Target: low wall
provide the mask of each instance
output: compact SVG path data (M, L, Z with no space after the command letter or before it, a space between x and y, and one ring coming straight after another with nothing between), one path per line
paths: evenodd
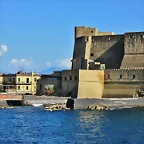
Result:
M144 107L144 98L133 98L117 99L113 99L115 98L109 99L98 99L94 98L96 99L92 98L94 99L74 99L74 109L87 109L89 105L90 106L96 106L100 105L101 106L116 107L123 107L130 106L135 107L139 106Z
M106 82L104 85L103 98L107 98L110 97L108 98L112 97L110 98L115 97L133 97L133 94L135 94L136 90L140 88L140 84L137 82L108 82L110 83Z
M68 98L69 97L54 97L40 96L23 96L23 104L25 105L40 104L45 104L60 103L66 103Z

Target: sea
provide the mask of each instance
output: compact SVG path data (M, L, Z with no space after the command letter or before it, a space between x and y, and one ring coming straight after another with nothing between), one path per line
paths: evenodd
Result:
M0 109L0 144L144 144L144 108L128 108L116 110L103 110L101 111L97 110L93 111L83 110L77 110L55 111L45 111L43 107L15 107L11 109Z

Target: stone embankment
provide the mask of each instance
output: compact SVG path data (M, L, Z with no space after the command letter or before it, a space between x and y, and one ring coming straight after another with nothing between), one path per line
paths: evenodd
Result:
M66 104L68 97L57 97L53 96L49 97L45 96L30 96L26 95L28 96L23 96L22 102L23 100L23 105L27 106L37 104L41 104L45 105L52 104Z

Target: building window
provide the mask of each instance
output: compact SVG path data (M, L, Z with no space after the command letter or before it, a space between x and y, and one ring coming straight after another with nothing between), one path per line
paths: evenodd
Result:
M15 78L13 78L13 82L15 82Z
M26 90L28 90L28 86L26 86Z
M20 86L18 86L18 90L20 90Z
M93 31L90 32L93 33Z
M103 66L100 68L103 70L106 68Z
M77 80L77 77L75 75L74 79Z
M108 79L110 79L110 75L108 73Z
M72 77L70 75L70 80L72 80Z
M42 89L42 85L40 83L40 91Z
M34 82L38 81L36 80L38 79L34 78Z
M91 52L90 56L94 56L93 52L92 54Z
M135 79L135 74L133 74L133 79Z
M26 78L26 83L29 83L29 78Z
M20 83L20 78L18 78L18 82Z
M67 77L64 77L64 80L67 80Z
M120 79L122 79L122 75L120 75Z
M9 82L12 82L12 78L9 78Z

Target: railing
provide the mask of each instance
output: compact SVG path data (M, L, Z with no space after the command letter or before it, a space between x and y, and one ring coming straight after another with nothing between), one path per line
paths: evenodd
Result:
M33 82L29 82L29 83L25 81L20 81L22 82L15 82L18 84L31 84Z

